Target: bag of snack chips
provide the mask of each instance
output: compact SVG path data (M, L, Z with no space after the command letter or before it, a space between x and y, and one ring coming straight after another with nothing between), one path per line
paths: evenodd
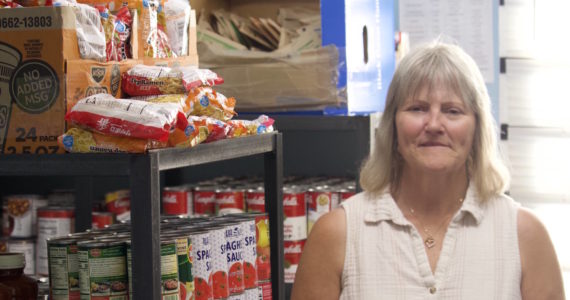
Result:
M171 128L175 126L180 126L180 128L186 128L187 124L187 120L182 112L180 112L178 105L170 103L151 103L143 101L124 99L116 99L112 96L107 94L97 94L80 100L66 115L66 120L82 127L88 128L94 131L108 135L157 140L165 142L168 140L168 135Z
M191 90L188 95L191 108L190 114L198 116L207 116L224 121L230 120L236 113L234 110L235 104L235 100L233 97L227 98L222 94L217 92L210 87L199 87Z
M264 133L273 132L273 128L274 120L265 115L260 115L257 119L253 120L231 120L227 122L229 129L227 134L228 138L233 138L243 136L255 135Z
M72 128L62 135L58 137L58 142L67 152L76 153L144 153L149 150L167 147L167 143L153 140L132 138L105 135L78 128Z

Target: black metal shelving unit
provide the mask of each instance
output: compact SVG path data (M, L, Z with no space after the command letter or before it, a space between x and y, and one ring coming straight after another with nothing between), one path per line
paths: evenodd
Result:
M93 178L99 176L126 176L130 177L133 262L133 288L136 299L161 299L160 275L160 171L189 167L215 162L256 155L264 155L264 170L266 205L270 223L271 264L273 299L284 300L285 296L283 265L283 211L282 196L283 168L282 137L281 133L267 134L219 141L212 143L199 145L190 149L163 149L150 151L146 154L76 154L54 155L8 155L0 156L0 176L73 176L75 180L76 204L76 229L79 231L91 228L91 212L93 200Z

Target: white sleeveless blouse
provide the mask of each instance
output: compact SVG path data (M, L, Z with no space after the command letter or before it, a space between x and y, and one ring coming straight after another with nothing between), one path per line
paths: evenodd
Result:
M377 199L371 199L364 193L357 194L342 204L347 217L347 237L345 261L343 269L341 299L474 299L481 300L495 299L499 300L520 299L521 269L517 230L517 213L519 205L507 196L499 196L484 203L479 202L474 189L469 188L462 206L450 223L436 268L435 274L432 273L422 239L415 227L404 216L389 193L385 193Z

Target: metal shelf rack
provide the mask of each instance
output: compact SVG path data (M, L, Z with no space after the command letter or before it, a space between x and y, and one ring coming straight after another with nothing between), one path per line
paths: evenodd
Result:
M146 154L76 154L54 155L0 155L0 176L71 176L75 177L76 195L76 229L80 231L91 228L91 212L93 200L93 177L102 176L126 176L130 177L133 262L133 289L137 299L161 299L160 273L160 171L189 167L214 162L255 155L264 155L264 161L266 208L270 222L271 266L273 299L284 300L285 296L283 265L283 213L282 194L283 170L282 137L281 133L267 134L219 141L212 143L199 145L190 149L180 149L176 148L153 150Z

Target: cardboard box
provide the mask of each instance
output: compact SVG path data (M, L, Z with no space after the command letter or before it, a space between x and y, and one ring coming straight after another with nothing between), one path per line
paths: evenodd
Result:
M145 59L103 63L80 58L77 40L74 10L70 7L33 7L35 8L0 9L0 154L29 153L33 154L54 153L63 153L57 142L57 137L66 131L65 113L83 96L104 91L114 94L120 94L120 74L137 63L169 65L184 64L198 65L198 60L196 48L195 19L190 29L189 51L191 56L163 60ZM134 34L132 44L134 57L137 57L139 42ZM133 22L133 33L137 29L137 23Z
M383 110L386 93L395 68L394 31L394 0L362 0L356 1L342 0L338 1L320 0L190 0L192 8L199 12L203 9L207 11L223 9L248 17L270 17L275 19L280 8L297 8L304 7L320 10L322 30L322 46L333 45L338 49L338 60L336 64L338 75L337 89L340 95L346 95L346 106L340 109L329 110L323 109L326 113L355 114L364 114ZM267 94L255 94L255 90L259 88L262 81L250 81L250 86L246 86L246 80L251 77L251 72L262 70L266 79L273 78L284 79L294 68L282 71L276 64L270 73L266 66L251 66L244 62L241 66L244 76L238 81L245 89L246 99L240 98L240 94L228 94L236 97L238 111L242 109L240 102L259 102L259 109L265 109L269 100L258 97L274 97L274 103L279 102L275 96ZM224 72L231 67L235 74L237 66L225 66L219 65L217 71L226 79L226 83L219 88L223 91L230 80ZM310 92L312 82L306 82L300 88ZM288 88L294 88L295 84L289 85L289 79L282 83ZM295 110L298 102L292 102L288 108ZM328 103L334 107L338 101ZM323 74L327 79L330 75ZM314 97L308 94L308 98ZM206 65L213 68L211 64Z

